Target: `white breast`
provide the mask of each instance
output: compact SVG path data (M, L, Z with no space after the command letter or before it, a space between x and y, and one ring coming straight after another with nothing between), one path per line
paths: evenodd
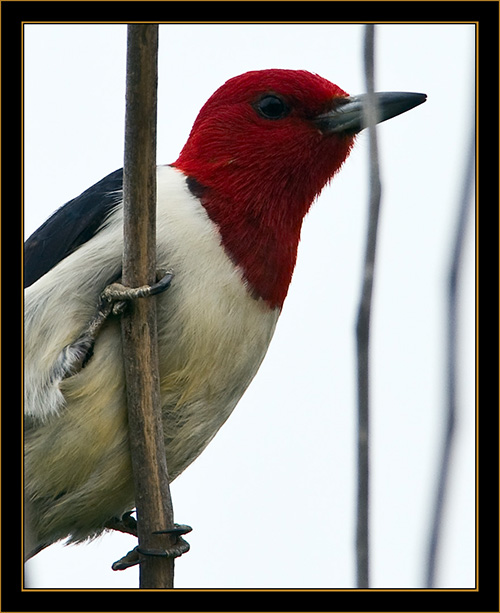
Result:
M170 475L173 479L199 454L227 418L257 371L272 337L279 313L250 295L238 269L228 257L220 243L220 235L197 198L189 192L183 174L171 167L158 167L157 267L173 269L175 275L171 287L157 298L161 389ZM122 246L121 231L122 211L118 208L102 231L26 290L25 347L26 414L46 420L66 420L66 431L70 434L72 419L85 423L91 437L92 427L99 431L93 441L102 440L102 446L123 445L112 425L114 418L123 423L125 411L124 386L119 325L116 321L106 325L96 343L94 356L82 372L54 387L50 381L50 368L62 348L76 338L94 312L97 297L109 278L120 269ZM105 439L108 428L115 441ZM87 420L75 415L84 412Z

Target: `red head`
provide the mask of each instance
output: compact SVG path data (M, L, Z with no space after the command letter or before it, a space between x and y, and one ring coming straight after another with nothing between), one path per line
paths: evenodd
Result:
M194 180L196 191L212 220L218 224L224 246L229 255L240 267L255 296L265 299L271 307L281 307L286 296L295 263L302 221L313 200L346 159L354 142L354 135L363 126L333 128L330 119L345 102L352 100L342 89L319 76L305 71L271 69L249 72L229 80L213 94L201 110L194 124L188 140L174 165Z

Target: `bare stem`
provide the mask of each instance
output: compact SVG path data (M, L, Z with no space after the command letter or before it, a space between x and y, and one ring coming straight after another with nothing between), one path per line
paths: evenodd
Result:
M470 207L475 176L475 126L473 122L470 141L466 154L464 180L459 205L458 217L455 236L449 269L447 292L447 346L446 369L447 399L445 410L446 425L443 438L442 453L440 464L431 523L427 560L425 585L429 588L435 587L438 550L441 536L442 520L446 495L448 489L450 462L455 433L456 419L456 391L458 354L457 349L458 303L459 275L463 249L468 211Z
M356 542L356 562L357 588L369 588L369 347L371 307L378 223L381 197L381 187L379 173L378 151L375 126L377 109L374 103L374 25L367 25L365 31L364 54L368 103L365 109L365 115L369 133L370 175L369 217L361 295L356 326L357 351L358 393L358 476Z
M130 442L137 512L139 545L142 551L165 549L173 544L172 536L153 532L173 528L173 515L160 410L156 321L156 303L154 298L133 301L131 308L122 316L122 336L128 407ZM149 24L128 25L124 179L124 229L123 284L132 288L153 283L156 279L156 135L158 26ZM140 555L140 588L173 588L174 561L170 558Z

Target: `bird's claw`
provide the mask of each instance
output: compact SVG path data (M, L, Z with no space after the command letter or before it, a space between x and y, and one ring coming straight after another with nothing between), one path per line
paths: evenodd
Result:
M190 547L189 543L181 536L188 533L193 529L189 526L175 523L173 528L165 530L156 531L152 534L174 534L177 538L175 544L165 549L158 549L146 548L138 546L133 549L120 559L112 564L112 570L124 570L140 563L140 555L169 558L175 558L180 556L189 551Z
M136 547L130 551L124 556L112 564L111 568L115 571L124 570L128 568L136 565L140 562L139 558L138 547Z
M121 518L115 517L107 521L104 527L107 529L118 531L137 537L137 522L131 511L124 514Z
M128 302L140 298L156 295L166 290L170 286L173 276L173 271L161 269L157 271L157 281L150 285L144 285L137 288L126 287L118 282L112 283L105 288L101 294L97 311L85 329L75 341L67 345L62 349L54 366L51 380L61 381L78 373L86 366L93 354L95 341L100 330L105 322L111 314L116 315L122 314Z
M168 270L157 270L157 281L150 285L145 285L134 288L127 287L119 282L112 283L105 288L101 295L101 301L105 303L113 303L112 312L116 315L122 313L128 301L156 295L164 291L169 287L173 277L173 272Z

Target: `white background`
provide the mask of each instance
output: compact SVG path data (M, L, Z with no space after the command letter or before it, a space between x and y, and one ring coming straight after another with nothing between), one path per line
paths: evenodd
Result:
M354 544L356 465L355 324L366 226L368 139L362 132L347 163L312 208L304 224L296 271L268 357L235 411L205 452L172 486L176 520L193 526L190 552L176 562L176 588L351 588L355 586ZM371 455L371 563L373 588L423 587L429 526L445 412L445 302L447 273L457 212L465 150L474 113L475 27L470 24L388 25L376 27L376 90L426 92L427 103L379 127L383 191L372 324ZM25 233L27 238L54 210L123 164L123 149L126 25L25 25ZM338 24L174 25L160 26L158 164L174 162L203 103L226 79L249 70L272 68L307 69L329 79L353 95L365 91L362 58L363 26ZM438 577L440 587L473 587L475 582L475 353L474 214L470 213L461 283L459 352L459 413ZM138 587L137 569L114 573L109 566L136 544L132 537L109 533L91 544L65 547L54 544L26 565L30 587Z

